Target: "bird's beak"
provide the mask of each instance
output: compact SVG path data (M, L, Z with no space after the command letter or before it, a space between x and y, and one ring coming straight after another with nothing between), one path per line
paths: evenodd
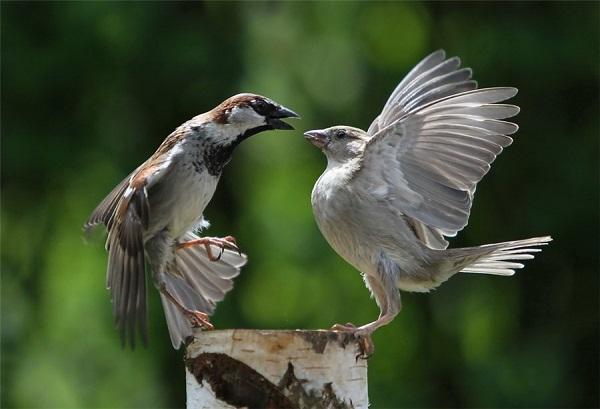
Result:
M322 150L330 141L327 130L312 130L304 133L305 138L315 146Z
M291 110L282 106L281 106L274 111L275 112L270 113L268 118L266 122L274 128L272 129L288 130L292 130L295 128L280 119L285 118L299 118L298 114Z

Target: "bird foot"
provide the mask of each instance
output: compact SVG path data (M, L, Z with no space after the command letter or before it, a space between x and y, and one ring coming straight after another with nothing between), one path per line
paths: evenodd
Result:
M192 326L196 328L200 328L203 327L209 330L214 329L214 326L210 323L208 314L195 310L191 310L187 308L175 297L167 290L165 283L161 283L159 287L159 291L163 294L183 313L187 316L190 321Z
M356 357L356 360L360 359L367 359L371 357L374 352L375 348L371 336L372 331L367 330L362 327L357 327L351 323L347 323L345 324L334 324L331 328L332 331L341 332L347 332L352 333L357 340L359 345L359 353Z
M213 330L214 326L209 322L209 318L207 314L199 311L185 310L184 312L188 317L193 327L198 328L204 327L208 330Z
M180 250L186 248L198 245L202 245L205 247L209 260L214 261L219 261L221 258L225 249L231 250L236 252L241 255L241 251L237 245L236 240L233 236L227 236L222 238L212 237L207 237L176 244L176 250ZM216 257L212 251L211 245L220 248L220 252Z
M349 322L345 324L334 324L331 328L332 331L345 332L355 332L358 328L352 323Z

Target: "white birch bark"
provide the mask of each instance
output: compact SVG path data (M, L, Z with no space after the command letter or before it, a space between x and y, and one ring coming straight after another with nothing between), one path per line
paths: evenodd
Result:
M350 334L330 331L274 330L219 330L215 331L197 331L193 342L187 348L186 361L187 409L208 409L252 407L279 408L368 408L367 379L367 360L356 357L361 353L358 341Z

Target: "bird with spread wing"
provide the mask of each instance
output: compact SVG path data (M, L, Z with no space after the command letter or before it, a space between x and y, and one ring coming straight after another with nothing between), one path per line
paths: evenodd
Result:
M548 236L465 248L448 249L447 237L453 237L467 225L477 184L490 169L491 164L504 148L512 143L511 135L517 131L517 125L504 119L517 115L518 106L501 103L517 94L516 88L504 87L478 89L470 68L462 68L459 57L446 58L444 51L439 50L426 57L406 75L390 96L381 113L366 131L348 126L339 126L305 132L305 137L327 156L327 167L316 183L312 193L312 205L316 221L323 235L336 252L363 274L364 280L381 310L376 321L357 327L351 324L335 325L334 329L351 332L366 337L379 327L387 324L400 312L400 291L429 292L459 272L510 276L552 239Z

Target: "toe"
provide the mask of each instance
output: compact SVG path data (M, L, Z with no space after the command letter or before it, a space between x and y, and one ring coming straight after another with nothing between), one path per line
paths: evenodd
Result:
M358 342L359 346L359 353L356 357L356 360L361 359L366 359L370 358L373 354L375 349L374 344L371 338L370 334L366 335L362 335L357 337Z
M235 237L233 236L227 236L223 238L223 240L229 242L231 244L236 245L237 243L237 241Z
M348 323L344 325L342 324L334 324L331 328L331 330L336 331L350 332L354 332L356 329L356 328L353 324L349 323Z

